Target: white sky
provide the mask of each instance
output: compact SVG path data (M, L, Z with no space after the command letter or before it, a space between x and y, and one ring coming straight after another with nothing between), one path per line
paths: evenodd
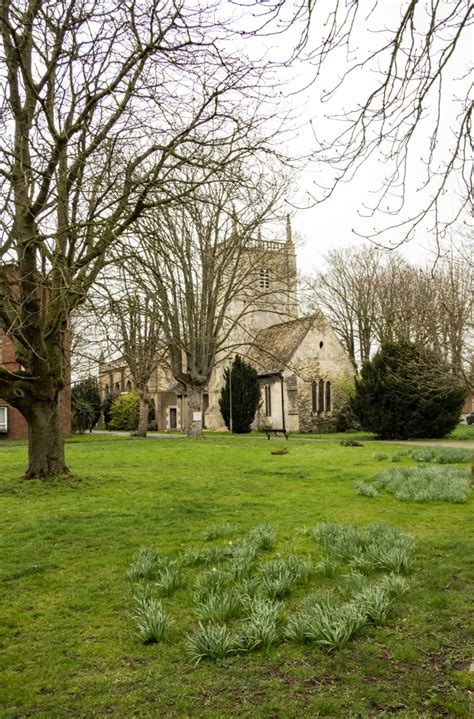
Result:
M298 261L299 270L305 273L322 268L323 257L330 249L358 245L364 242L356 233L366 234L393 222L393 218L380 216L369 218L361 217L364 206L371 203L374 190L384 178L384 159L379 157L362 169L352 181L339 187L332 198L309 209L290 208L294 236L299 236ZM290 127L293 135L285 144L290 154L301 155L309 152L315 146L310 123L325 136L330 136L334 129L334 120L328 120L326 116L365 98L368 92L367 83L372 83L374 77L363 73L354 76L333 105L321 105L319 101L321 90L342 75L347 65L344 53L329 58L325 73L318 84L300 90L312 77L313 70L308 63L300 63L288 70L285 95L293 117ZM458 108L455 97L465 97L469 86L469 78L456 79L466 75L472 64L472 34L466 34L456 50L450 72L445 72L443 91L446 100L442 103L441 134L437 149L440 167L444 161L443 144L447 149L452 143L452 128ZM410 186L405 209L410 214L419 209L421 200L426 199L419 190L426 172L427 147L434 108L428 111L426 124L420 128L413 147L416 151L410 161L408 182ZM436 247L426 222L417 231L413 240L399 248L411 263L424 264L433 260ZM331 176L331 168L307 164L297 181L297 198L295 205L302 207L311 204L309 197L316 179ZM383 0L379 5L382 12L374 21L378 27L392 27L397 24L402 6L407 4L398 0ZM289 55L296 35L267 38L266 44L270 57L280 61ZM458 203L455 186L451 186L444 199L446 214L452 214ZM380 35L371 35L364 26L359 29L361 47L380 42ZM379 240L389 246L398 244L403 232L399 231L383 237ZM374 0L360 0L371 7ZM284 224L278 234L284 240Z

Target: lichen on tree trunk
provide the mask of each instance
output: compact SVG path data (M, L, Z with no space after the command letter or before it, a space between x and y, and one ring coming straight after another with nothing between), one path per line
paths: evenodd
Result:
M189 418L187 434L189 439L200 439L203 435L203 421L202 417L203 401L203 392L202 387L188 386L188 396Z
M29 421L28 468L24 478L29 479L37 478L42 479L54 476L70 474L65 462L64 441L61 424L61 419L58 398L45 400L31 400Z
M149 404L149 399L148 392L147 388L142 389L137 387L139 398L139 419L138 424L137 435L141 437L146 437L147 433L148 426Z

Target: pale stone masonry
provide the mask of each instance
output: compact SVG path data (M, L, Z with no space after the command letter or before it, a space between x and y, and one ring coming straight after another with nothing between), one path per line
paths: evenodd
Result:
M256 428L286 429L291 432L309 432L324 429L329 425L340 382L354 375L354 369L331 327L321 312L298 318L296 256L289 218L287 218L285 241L265 241L259 236L247 250L244 261L249 265L249 281L232 302L228 312L233 328L225 348L221 349L204 398L204 422L207 429L226 430L218 403L224 379L224 370L238 353L254 365L259 375L262 403L254 424ZM150 393L155 405L158 430L185 429L188 417L186 396L175 383L168 370L158 366L150 383ZM121 362L106 363L101 359L99 384L102 397L109 391L125 392L132 386L128 370Z

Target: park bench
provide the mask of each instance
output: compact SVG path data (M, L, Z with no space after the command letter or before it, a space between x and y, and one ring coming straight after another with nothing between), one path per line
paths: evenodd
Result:
M287 440L288 438L288 433L286 429L284 429L266 428L265 431L267 435L268 440L270 440L270 437L272 433L274 436L278 436L278 434L283 434Z

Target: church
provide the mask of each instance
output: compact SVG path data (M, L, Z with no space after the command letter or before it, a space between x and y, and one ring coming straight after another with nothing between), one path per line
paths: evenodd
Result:
M303 317L298 312L296 256L289 216L286 223L286 236L284 240L263 240L260 235L245 250L245 261L252 270L253 278L252 284L235 295L228 309L228 316L233 323L226 349L221 349L204 395L203 416L204 427L209 430L226 431L218 402L224 380L224 371L238 354L253 365L258 373L261 390L261 404L254 422L254 429L276 429L291 432L314 432L323 430L330 426L339 386L354 375L354 368L331 327L320 311ZM153 427L160 431L186 430L189 418L186 392L173 378L168 368L159 364L149 381L149 391L154 411ZM107 363L102 357L99 367L99 387L102 399L110 392L128 392L134 387L127 367L119 360Z

